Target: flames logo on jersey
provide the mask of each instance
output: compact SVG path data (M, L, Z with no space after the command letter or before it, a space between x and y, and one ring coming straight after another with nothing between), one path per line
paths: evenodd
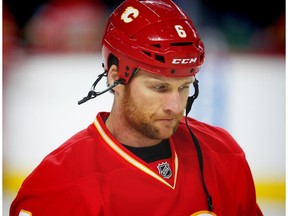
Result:
M172 171L168 163L169 162L164 162L160 164L157 167L158 170L160 175L164 178L169 179L172 175Z
M198 212L194 213L190 216L218 216L214 213L209 211L200 211Z

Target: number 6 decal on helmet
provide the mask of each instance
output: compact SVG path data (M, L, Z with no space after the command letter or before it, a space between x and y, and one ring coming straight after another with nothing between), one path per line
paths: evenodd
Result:
M179 25L175 25L174 27L177 32L179 36L179 37L184 38L188 37L187 36L187 35L184 29L183 30L183 26Z

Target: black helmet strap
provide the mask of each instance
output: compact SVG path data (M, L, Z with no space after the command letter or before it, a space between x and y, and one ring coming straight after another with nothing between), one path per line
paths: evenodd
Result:
M188 114L190 111L192 107L192 105L195 99L198 97L199 93L199 89L198 82L199 82L196 78L195 80L193 83L193 84L195 91L193 95L189 97L188 98L186 108L186 113L185 122L191 136L196 149L201 176L203 186L207 199L207 203L209 211L213 211L213 208L212 197L209 192L205 181L204 174L203 156L199 141L193 132L188 123Z
M112 89L116 86L120 84L124 84L125 82L125 80L123 79L116 80L115 82L106 89L105 90L96 92L95 90L96 86L100 80L104 77L107 77L107 71L104 71L104 72L98 75L98 77L92 85L91 88L86 97L85 96L82 100L78 101L78 105L79 105L91 99L95 98L100 95Z

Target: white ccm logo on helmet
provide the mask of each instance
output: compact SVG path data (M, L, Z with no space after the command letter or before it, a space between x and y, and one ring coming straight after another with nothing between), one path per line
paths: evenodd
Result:
M197 61L197 57L195 58L191 58L179 59L181 58L174 59L172 60L172 64L186 64L195 63Z
M129 23L133 21L133 17L134 19L138 17L139 13L139 10L132 7L133 6L128 6L130 7L127 7L121 16L121 21L122 19L125 23Z

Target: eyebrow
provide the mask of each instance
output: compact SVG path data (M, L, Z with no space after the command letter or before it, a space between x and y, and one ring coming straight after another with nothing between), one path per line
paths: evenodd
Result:
M140 73L142 72L141 69L138 73L142 75L144 75L145 79L145 82L154 82L152 81L160 82L164 84L168 84L170 85L169 81L168 81L164 78L169 78L167 77L159 76L155 74L144 71L143 72L145 73ZM193 83L195 79L194 80L192 76L190 79L191 80L188 80L181 85L185 85L189 84L189 85ZM185 77L179 77L179 79L183 78Z
M169 85L171 85L171 83L165 80L159 79L156 77L150 77L145 81L146 83L153 82L158 82L162 84ZM181 83L181 86L185 85L189 85L193 83L193 79L192 79L190 80L189 80L185 82Z
M186 82L182 85L188 84L189 84L189 85L193 83L193 80L191 80Z

